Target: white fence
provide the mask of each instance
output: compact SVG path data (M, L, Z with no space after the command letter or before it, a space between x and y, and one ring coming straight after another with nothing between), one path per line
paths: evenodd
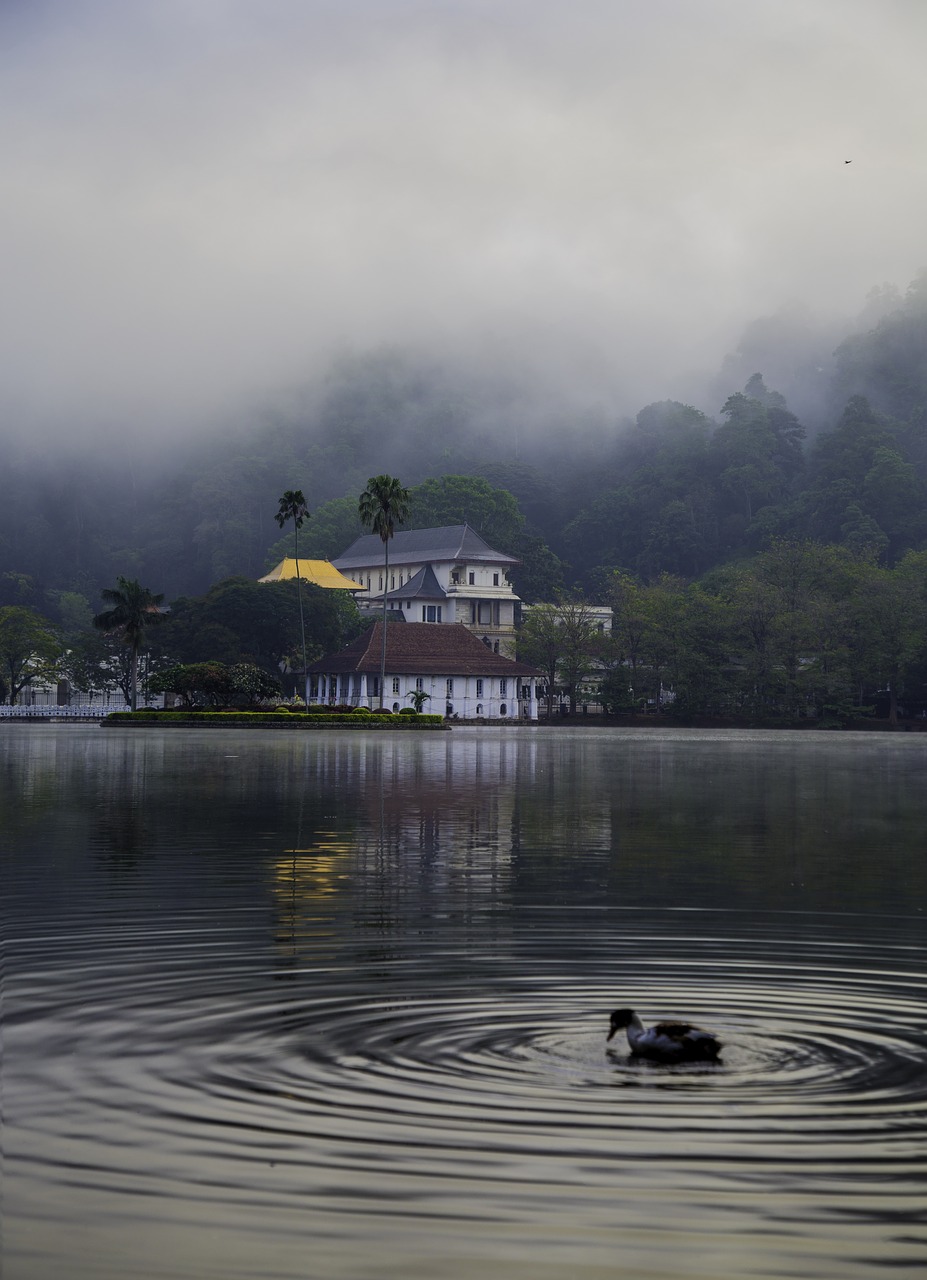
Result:
M52 705L18 706L0 705L0 718L15 719L86 719L99 720L112 712L129 711L130 707L126 704L113 703L106 705L82 705L60 706Z

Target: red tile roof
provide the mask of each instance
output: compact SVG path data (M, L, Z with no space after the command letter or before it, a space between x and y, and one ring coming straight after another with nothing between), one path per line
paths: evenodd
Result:
M538 676L542 674L537 668L493 652L462 624L388 623L387 628L387 651L386 668L388 673L413 675ZM361 673L378 674L380 670L383 622L378 622L339 652L310 663L309 672L326 674Z

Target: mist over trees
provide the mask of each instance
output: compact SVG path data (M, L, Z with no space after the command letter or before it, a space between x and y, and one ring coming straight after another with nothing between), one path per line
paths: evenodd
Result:
M312 516L300 532L300 556L333 559L362 532L356 499L372 473L399 475L409 490L410 527L468 522L491 544L523 561L513 576L516 592L530 604L574 597L614 604L616 580L652 591L672 580L703 591L788 544L832 547L883 574L895 574L907 555L927 550L927 272L902 295L889 285L873 289L860 315L842 325L818 323L798 307L753 323L714 381L717 403L696 405L669 398L646 405L629 421L612 420L595 404L570 410L540 387L504 388L497 378L475 381L399 348L342 357L319 384L289 393L250 422L143 462L115 443L106 456L63 449L60 461L30 457L22 444L0 447L0 608L31 609L46 620L88 672L106 661L106 653L86 635L104 586L119 578L150 583L173 607L161 644L173 635L177 662L255 663L267 672L292 650L299 605L287 587L262 584L252 600L255 579L293 550L292 530L281 534L273 517L282 489L302 489ZM312 651L342 642L355 622L312 591ZM729 585L711 596L749 614L745 596ZM267 632L265 601L283 627ZM700 597L695 603L707 628L710 611Z

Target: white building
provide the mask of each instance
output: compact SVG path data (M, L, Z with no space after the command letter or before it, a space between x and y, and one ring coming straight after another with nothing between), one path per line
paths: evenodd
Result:
M427 623L403 623L398 620L386 624L387 649L384 706L395 713L414 704L413 693L427 694L423 712L468 718L538 720L537 669L494 652L463 625L434 626ZM344 704L378 709L383 622L378 622L344 649L309 664L311 704Z
M462 624L496 653L514 653L516 606L520 603L508 579L508 571L519 562L516 558L494 550L472 529L464 525L396 532L389 544L389 582L384 581L384 543L377 534L363 535L331 563L362 589L355 597L359 605L381 603L385 591L389 610L411 623Z

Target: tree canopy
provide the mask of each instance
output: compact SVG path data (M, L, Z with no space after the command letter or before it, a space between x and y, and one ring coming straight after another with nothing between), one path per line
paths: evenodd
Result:
M162 621L163 616L160 609L164 599L163 594L154 594L147 588L142 587L138 581L119 577L116 588L106 588L101 591L101 598L112 607L93 617L93 624L98 630L116 635L128 649L131 657L130 705L134 712L137 705L139 654L150 630Z
M2 675L3 691L11 706L23 689L38 679L54 679L56 675L56 664L62 653L61 642L44 617L26 606L10 605L0 609L0 671Z

